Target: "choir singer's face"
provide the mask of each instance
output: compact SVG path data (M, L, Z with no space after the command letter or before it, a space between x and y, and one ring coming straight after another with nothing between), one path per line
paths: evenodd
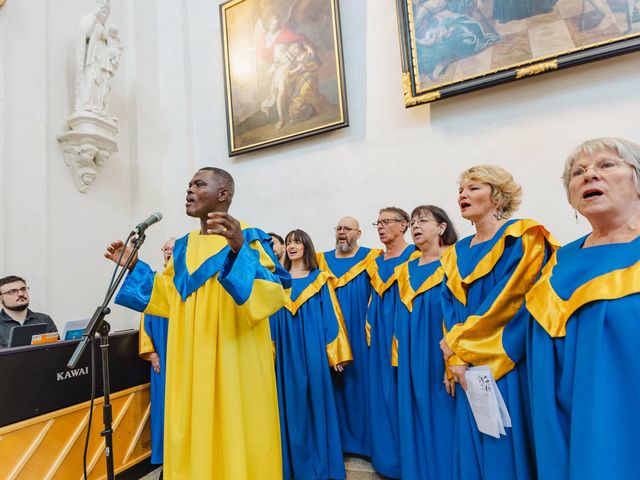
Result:
M272 236L273 246L273 250L274 254L278 260L281 260L283 256L284 252L284 246L277 238L273 237Z
M217 211L220 204L219 198L221 187L216 176L209 171L198 171L192 178L188 186L186 198L186 214L192 217L201 218L206 217L208 213Z
M165 268L166 267L173 254L173 248L175 243L175 239L169 239L163 246L161 250L163 254L164 264Z
M574 208L588 219L603 216L616 215L630 208L636 208L638 193L634 180L634 170L632 166L620 158L617 153L609 149L605 149L591 155L587 154L580 155L574 162L570 171L569 191L570 203Z
M389 244L399 237L403 237L407 227L407 223L404 219L400 217L394 212L385 211L380 214L379 215L376 228L379 236L380 241L384 244Z
M471 180L464 180L460 183L458 201L462 217L471 221L476 221L483 218L496 211L496 205L491 196L492 192L492 188L489 184Z
M341 219L335 229L336 248L345 253L353 251L361 234L361 232L355 220L350 218L344 217L346 218Z
M426 212L420 212L412 217L411 226L411 232L414 244L422 251L427 250L435 244L435 245L439 244L440 236L444 230L445 224L441 224L434 218Z
M302 259L304 254L304 244L299 240L290 238L286 244L286 249L288 257L291 261Z

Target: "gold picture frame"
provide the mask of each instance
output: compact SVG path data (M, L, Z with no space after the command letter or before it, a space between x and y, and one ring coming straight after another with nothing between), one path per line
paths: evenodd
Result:
M401 44L404 100L407 108L483 88L633 51L640 49L640 0L396 0Z
M230 156L248 152L348 126L348 120L338 5L337 0L232 0L220 5L225 84L228 144Z

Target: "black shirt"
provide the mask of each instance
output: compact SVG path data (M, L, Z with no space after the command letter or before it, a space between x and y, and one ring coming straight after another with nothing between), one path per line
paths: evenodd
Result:
M2 309L0 312L0 347L7 347L9 340L10 331L14 327L24 325L29 325L41 323L47 324L47 333L58 331L54 322L48 315L32 311L27 309L27 317L22 325L13 319Z

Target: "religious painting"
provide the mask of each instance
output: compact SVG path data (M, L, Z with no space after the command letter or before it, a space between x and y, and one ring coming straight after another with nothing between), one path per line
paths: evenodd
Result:
M406 108L474 90L640 49L640 0L396 0L397 4L403 67L403 87Z
M336 0L232 0L220 5L222 29L229 156L236 155L348 126L348 122L338 5Z

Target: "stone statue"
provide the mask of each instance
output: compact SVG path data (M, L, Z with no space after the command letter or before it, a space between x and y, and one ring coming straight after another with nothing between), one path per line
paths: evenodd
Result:
M83 193L87 192L89 187L96 180L99 166L104 165L118 148L116 138L118 132L117 119L108 115L109 98L114 76L118 68L123 49L120 39L118 28L107 23L110 12L110 0L96 0L96 5L93 11L81 18L79 35L76 41L76 71L74 109L67 121L68 130L58 137L66 163L78 190Z
M81 20L76 52L77 67L75 97L75 111L88 111L106 117L113 76L117 70L122 52L122 47L119 37L117 27L106 23L110 12L109 0L98 0L97 4L92 13L84 16Z

